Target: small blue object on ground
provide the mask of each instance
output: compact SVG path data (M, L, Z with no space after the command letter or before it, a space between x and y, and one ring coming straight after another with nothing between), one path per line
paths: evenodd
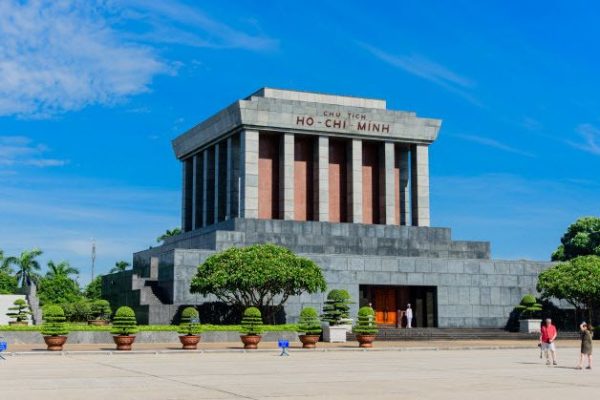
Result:
M5 360L1 353L7 350L7 342L5 341L0 341L0 359ZM1 336L0 339L2 339Z
M278 347L281 348L282 352L281 352L280 356L289 356L289 354L287 351L287 350L289 347L289 340L285 339L279 339L278 342Z

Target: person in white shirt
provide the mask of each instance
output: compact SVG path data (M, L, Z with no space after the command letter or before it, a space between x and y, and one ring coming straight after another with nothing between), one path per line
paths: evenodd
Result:
M411 304L409 303L405 312L407 323L406 328L412 328L413 310L412 312Z

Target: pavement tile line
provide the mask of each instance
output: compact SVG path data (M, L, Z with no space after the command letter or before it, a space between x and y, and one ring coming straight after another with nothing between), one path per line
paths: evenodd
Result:
M230 353L280 353L279 349L257 349L253 350L235 349L202 349L198 350L135 350L127 351L105 350L84 350L53 352L54 351L34 351L6 352L1 354L8 357L25 356L61 356L84 355L100 355L115 356L132 354L137 355L185 354L207 354ZM304 353L317 352L407 352L430 351L466 351L489 350L512 350L537 349L532 345L527 346L523 345L521 346L470 346L448 347L386 347L366 349L357 347L355 348L327 348L305 349L293 349L287 350L292 354L296 352ZM564 346L561 348L572 348L572 346Z

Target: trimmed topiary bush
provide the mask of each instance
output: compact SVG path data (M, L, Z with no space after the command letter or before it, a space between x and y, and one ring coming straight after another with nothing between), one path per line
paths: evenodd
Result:
M186 307L182 312L181 317L181 321L178 329L178 333L185 335L199 335L201 332L201 326L199 322L199 313L196 308L192 307Z
M135 313L131 308L126 306L122 306L116 310L113 320L113 327L111 331L114 334L121 336L129 336L136 333L138 331Z
M22 324L26 324L28 320L29 315L31 315L31 312L27 303L24 299L18 299L13 302L13 307L8 308L9 312L5 314L10 318L14 319L13 323Z
M340 289L334 289L329 292L324 305L322 319L328 322L330 326L340 325L344 320L349 318L350 300L350 295L346 290Z
M43 308L43 324L41 330L41 334L44 336L63 336L68 334L66 327L65 321L66 319L64 311L62 307L58 305L49 305Z
M519 305L514 308L520 313L520 319L530 319L539 317L542 310L542 305L538 303L534 295L528 294L522 297L522 299Z
M109 301L103 299L99 299L92 302L91 310L94 318L98 320L109 320L112 312Z
M304 307L300 313L298 327L297 331L303 333L307 335L318 335L322 332L320 320L317 312L314 308L310 307Z
M375 318L375 314L374 309L368 306L364 306L359 309L358 316L358 320L357 324L353 327L353 332L358 335L375 335L378 331L376 327Z
M243 316L241 323L241 332L247 335L255 336L261 334L263 327L263 323L261 313L259 309L255 307L249 307L244 311Z

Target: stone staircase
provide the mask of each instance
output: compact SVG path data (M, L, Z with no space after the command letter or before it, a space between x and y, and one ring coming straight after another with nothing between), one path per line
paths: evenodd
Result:
M469 329L447 328L423 328L401 329L390 327L380 327L377 336L377 340L388 341L417 341L419 340L428 341L477 340L537 340L539 334L532 334L516 332L509 332L502 329ZM558 339L579 339L578 332L559 332ZM355 340L354 334L348 333L347 340Z

